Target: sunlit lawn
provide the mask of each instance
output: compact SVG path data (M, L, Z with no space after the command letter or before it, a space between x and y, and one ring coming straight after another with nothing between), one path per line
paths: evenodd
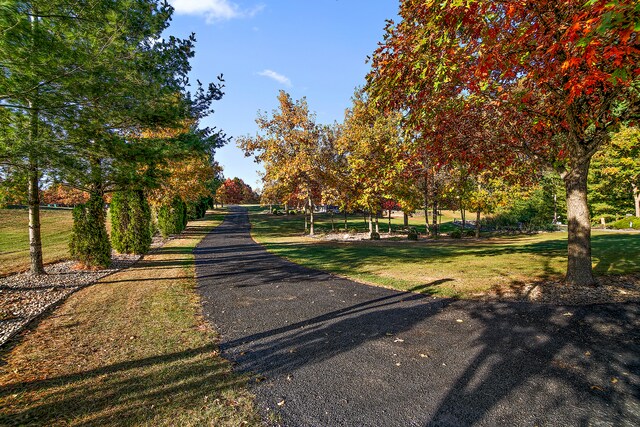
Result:
M263 209L251 207L252 236L274 253L310 267L331 271L357 280L402 290L415 289L439 295L463 297L485 292L495 286L517 283L528 283L539 280L560 278L565 273L567 234L562 232L458 240L444 237L436 241L422 238L416 243L401 237L394 241L326 241L303 236L303 216L276 216L262 213ZM595 231L592 238L594 267L597 274L622 274L640 271L640 234L601 232ZM320 231L329 229L327 215L319 215ZM364 223L361 218L353 218L354 225L359 220L359 226L364 229ZM445 231L452 224L443 224ZM424 218L412 218L416 223ZM398 218L395 222L400 225L402 218ZM380 231L386 231L386 225Z
M29 266L28 210L24 209L0 209L0 275L26 270ZM51 263L68 257L68 243L72 226L72 220L71 209L42 209L41 214L41 227L44 263Z

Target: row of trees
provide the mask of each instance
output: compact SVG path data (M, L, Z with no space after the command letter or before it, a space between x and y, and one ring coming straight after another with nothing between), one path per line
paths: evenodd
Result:
M605 161L613 133L637 123L640 116L640 52L638 48L640 12L633 1L499 2L480 0L461 2L452 0L436 3L401 1L399 23L389 22L383 42L374 54L365 90L357 93L342 125L326 126L317 125L304 100L294 102L284 91L279 94L279 108L270 115L261 113L257 120L261 133L240 139L239 145L265 166L263 197L288 203L302 200L311 214L311 230L313 234L313 203L339 204L346 210L358 207L375 213L390 199L406 211L431 206L434 213L447 197L478 213L489 212L513 193L514 186L526 186L544 177L558 176L565 188L569 233L566 283L595 285L591 262L590 215L586 192L592 159ZM626 180L624 186L638 198L638 180L620 171L627 169L624 162L616 168L601 168L599 174ZM637 151L637 139L621 148L631 159Z
M222 182L215 192L215 202L223 204L252 204L260 202L260 196L247 184L240 178L235 177L234 179L228 178Z
M185 39L161 36L170 21L173 9L166 2L157 0L128 0L69 2L65 0L13 0L3 3L0 12L0 166L1 186L6 190L25 193L29 207L29 232L32 274L43 274L39 213L41 185L46 180L88 193L88 200L74 212L75 226L71 246L71 253L91 265L106 265L111 251L105 228L105 195L120 191L136 194L142 212L147 198L161 210L179 198L185 203L194 203L207 194L218 170L212 155L227 139L220 131L199 126L200 120L211 112L211 104L222 97L223 80L203 86L199 81L191 93L188 75L195 42L194 34Z

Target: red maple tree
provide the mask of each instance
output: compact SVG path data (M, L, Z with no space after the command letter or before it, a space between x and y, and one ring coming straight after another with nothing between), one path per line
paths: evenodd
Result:
M406 112L406 125L415 133L422 135L437 152L451 156L465 155L468 163L482 166L491 151L494 163L508 163L517 159L534 162L557 170L564 181L567 193L569 235L566 283L571 284L595 284L591 262L590 221L587 203L587 176L591 158L623 122L637 121L640 115L640 12L635 1L577 0L561 1L494 1L486 0L430 2L404 0L400 9L401 23L388 23L385 40L375 53L368 88L375 98L388 107ZM469 129L461 124L470 112L481 108L492 126L483 126L479 134L460 143L459 135L468 135Z

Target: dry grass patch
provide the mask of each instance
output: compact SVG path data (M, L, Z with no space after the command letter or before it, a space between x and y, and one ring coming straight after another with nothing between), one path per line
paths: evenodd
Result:
M221 221L222 215L218 213L201 221L193 222L181 237L172 241L131 268L110 276L70 297L66 302L11 348L3 350L0 371L0 425L234 425L253 425L259 421L252 408L252 398L245 388L246 378L233 373L229 362L219 357L216 342L217 337L200 316L199 302L194 290L195 283L192 250L207 232Z

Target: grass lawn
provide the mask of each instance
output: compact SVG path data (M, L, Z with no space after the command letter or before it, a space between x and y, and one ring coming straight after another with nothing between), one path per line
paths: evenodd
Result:
M565 232L546 233L534 235L492 237L479 240L471 239L458 240L443 238L436 241L429 239L411 242L403 238L393 241L324 241L303 236L303 216L276 216L262 213L264 208L250 207L253 238L266 246L269 251L295 262L314 268L330 271L364 282L402 290L412 290L444 296L469 297L486 292L496 286L529 283L541 280L561 278L565 273L567 236ZM594 267L597 274L622 274L640 271L640 234L602 232L594 231L592 241ZM319 231L331 229L326 215L318 215ZM361 217L353 219L359 221L360 227L365 228ZM395 223L400 224L403 218L396 218ZM381 232L386 231L386 222L381 228ZM452 225L442 223L445 230ZM424 218L412 218L414 222Z
M29 266L28 209L0 209L0 276L21 271L27 270ZM68 246L73 220L70 209L41 209L41 227L44 262L49 264L69 257Z
M232 372L230 363L218 356L215 334L201 317L198 298L195 293L193 248L209 230L221 221L223 214L219 211L203 220L191 222L185 233L131 268L105 278L98 283L74 294L62 305L14 344L0 353L0 425L87 425L92 426L115 425L208 425L225 426L256 425L259 421L252 407L252 398L244 387L247 379Z

